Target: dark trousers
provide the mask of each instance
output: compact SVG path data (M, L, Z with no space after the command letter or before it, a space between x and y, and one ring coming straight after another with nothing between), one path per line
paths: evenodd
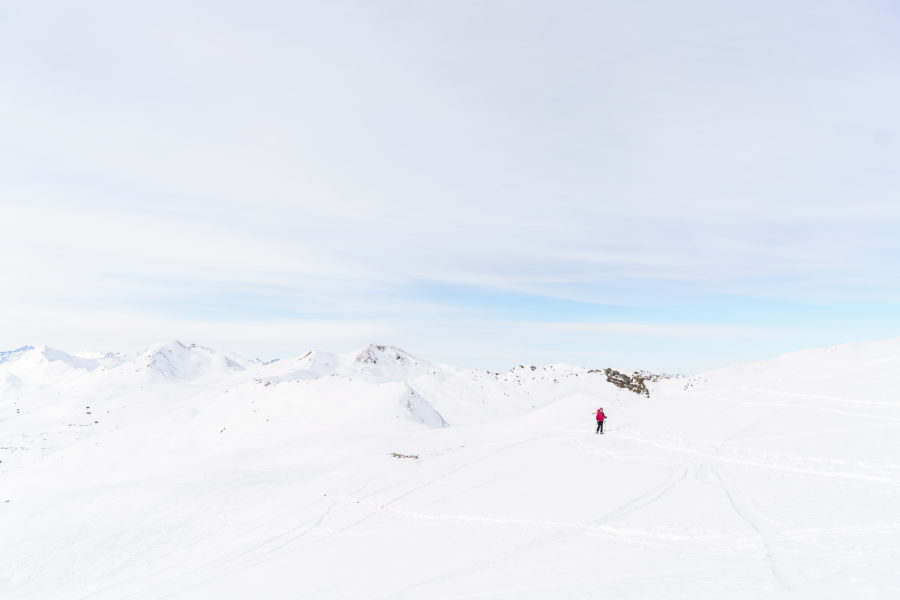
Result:
M599 420L597 420L597 432L602 433L603 431L603 421Z

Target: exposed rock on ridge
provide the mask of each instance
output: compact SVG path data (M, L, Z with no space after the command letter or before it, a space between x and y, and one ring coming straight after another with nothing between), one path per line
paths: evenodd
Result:
M629 390L637 394L649 397L650 393L646 385L647 381L654 382L666 377L664 376L643 371L634 371L632 375L628 375L619 371L609 368L607 368L601 371L597 370L588 371L591 373L601 372L605 374L607 381L620 388Z

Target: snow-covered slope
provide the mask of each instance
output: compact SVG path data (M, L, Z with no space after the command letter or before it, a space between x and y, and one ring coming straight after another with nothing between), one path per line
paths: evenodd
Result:
M37 347L26 346L17 350L0 353L0 371L3 375L0 379L0 386L4 386L8 389L19 387L24 379L36 386L45 386L54 384L63 380L81 376L83 372L95 370L100 364L99 360L82 358L45 346Z
M889 598L900 591L896 566L900 544L900 446L893 432L900 419L900 340L804 352L694 377L651 382L649 398L612 386L601 372L563 365L518 367L502 374L430 364L391 346L373 346L343 356L318 351L268 364L178 342L155 346L135 356L70 354L44 348L23 348L0 357L0 597L21 599L224 598ZM602 405L610 417L604 436L594 434L593 412Z
M221 377L232 372L246 370L245 361L234 356L194 344L186 345L178 341L152 346L130 362L130 366L136 372L145 371L148 378L184 382L202 378Z

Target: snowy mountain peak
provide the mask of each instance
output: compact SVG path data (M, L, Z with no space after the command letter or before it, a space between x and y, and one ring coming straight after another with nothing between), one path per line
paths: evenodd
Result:
M0 364L14 360L18 359L27 352L36 349L32 346L24 346L14 350L4 351L0 351Z
M92 359L75 356L67 353L63 351L45 346L40 346L37 350L42 358L49 361L60 361L74 368L80 369L91 370L95 369L98 365L97 361Z
M310 350L297 360L303 369L309 372L311 375L320 376L328 375L336 371L341 364L341 358L334 354L319 350Z
M169 380L187 381L194 380L207 375L220 374L237 371L242 371L246 368L237 357L195 344L186 345L179 341L175 340L170 342L155 345L150 347L136 359L139 366L145 368L154 375Z
M38 365L42 363L60 363L75 369L93 370L98 366L98 362L92 359L75 356L54 348L43 345L38 347L24 346L16 350L0 352L0 364L17 362Z
M406 352L398 348L391 346L371 344L356 355L356 362L367 364L376 364L388 362L392 363L396 361L407 364L413 364L418 365L419 361Z
M392 346L372 344L355 355L352 362L351 368L356 371L395 380L402 380L412 378L427 372L431 365L417 359L403 350Z
M45 346L25 346L15 350L0 353L0 400L2 400L2 392L14 389L19 389L24 385L30 384L38 388L52 387L64 381L69 381L81 378L87 372L94 371L101 365L98 361L71 355L65 352Z

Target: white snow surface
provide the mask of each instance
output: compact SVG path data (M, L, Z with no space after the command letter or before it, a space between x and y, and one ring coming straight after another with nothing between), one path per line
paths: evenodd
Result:
M73 354L41 346L0 354L0 598L14 600L238 599L255 598L449 599L666 598L900 598L900 339L796 353L769 361L651 384L650 399L616 388L599 373L564 365L519 368L500 374L429 364L391 346L372 346L344 356L312 350L303 357L266 364L179 341L156 345L137 355ZM600 405L610 417L605 435L595 435L593 414Z

